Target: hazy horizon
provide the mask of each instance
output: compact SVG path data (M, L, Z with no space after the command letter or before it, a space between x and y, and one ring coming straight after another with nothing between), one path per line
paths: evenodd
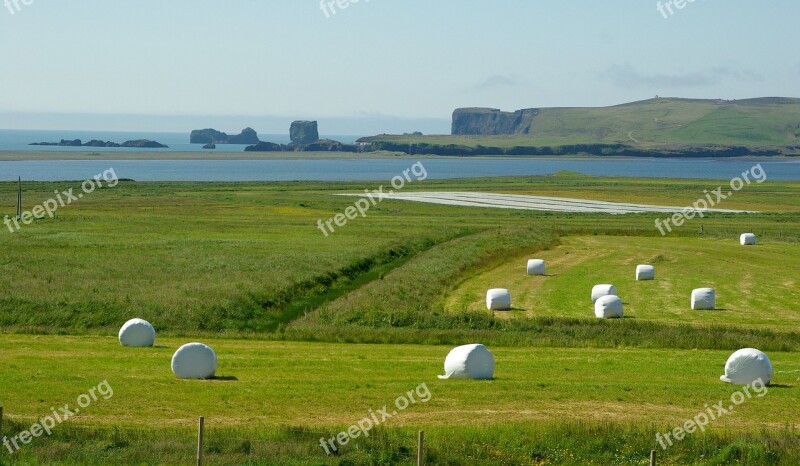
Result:
M212 128L234 135L247 127L253 128L260 134L288 134L291 122L296 120L315 119L319 122L321 134L336 135L371 135L385 133L392 134L419 131L429 134L449 134L451 121L447 119L404 118L381 116L354 118L340 117L322 118L275 116L219 115L159 115L105 114L5 113L0 112L0 130L106 131L115 132L162 132L166 133L187 132L197 129Z
M784 53L800 36L794 22L800 14L800 3L783 0L758 5L743 1L687 0L679 10L672 2L623 0L613 5L595 1L482 3L363 0L340 0L347 8L336 7L334 2L280 0L272 3L243 2L234 6L206 0L162 2L145 0L136 3L89 0L72 5L31 0L0 8L0 58L5 73L0 74L0 127L7 129L41 129L131 131L184 131L211 126L229 132L250 126L263 133L284 133L293 119L318 119L321 131L330 134L367 134L409 132L448 134L452 110L461 107L521 108L610 106L660 96L737 99L772 96L796 97L800 70L800 59ZM769 35L749 26L769 23Z

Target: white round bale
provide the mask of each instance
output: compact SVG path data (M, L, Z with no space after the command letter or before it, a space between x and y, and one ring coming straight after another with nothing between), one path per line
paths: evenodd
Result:
M139 318L135 318L127 321L120 329L118 336L121 345L129 347L150 347L154 344L156 336L156 332L153 326L148 322Z
M721 380L736 385L750 385L759 380L766 386L770 383L773 376L773 368L771 362L766 354L759 350L752 348L745 348L737 351L732 354L727 361L725 367L725 375L720 377Z
M601 297L610 295L617 296L617 291L615 286L610 284L601 284L593 287L591 294L592 303L594 304Z
M691 308L694 310L716 310L715 290L711 288L700 288L693 290L691 297Z
M530 259L527 264L527 275L545 275L545 261L540 259Z
M437 376L441 379L492 379L494 370L494 358L491 352L482 344L470 344L457 347L450 351L446 358L444 365L445 375Z
M487 291L486 302L488 310L511 310L511 299L509 289L495 288Z
M636 280L638 281L655 280L655 267L651 265L638 265L636 269Z
M178 378L185 379L208 379L214 377L217 367L217 357L214 351L207 345L200 343L189 343L180 347L175 353L172 359L171 366L173 372Z
M595 303L595 314L597 318L609 319L610 318L623 318L623 304L621 299L617 296L612 295L608 295L599 298Z
M740 244L744 246L747 245L756 245L756 235L752 233L745 233L740 236Z

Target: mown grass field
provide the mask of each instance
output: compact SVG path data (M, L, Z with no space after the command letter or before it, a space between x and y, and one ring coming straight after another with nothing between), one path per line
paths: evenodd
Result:
M715 214L689 223L663 239L654 226L655 215L613 216L482 209L384 201L326 238L316 227L354 202L331 194L378 187L370 183L121 183L59 210L57 220L41 220L17 233L0 232L0 402L5 408L4 434L22 431L54 405L64 405L105 379L114 389L113 398L97 401L46 438L37 439L14 456L0 449L0 464L185 464L193 461L193 425L199 415L207 416L209 464L412 464L416 429L424 428L429 436L428 464L644 464L657 433L672 428L736 390L718 380L730 352L753 345L768 352L778 373L767 396L747 401L728 417L661 454L665 464L796 464L800 459L798 413L800 354L796 281L800 251L800 183L767 182L739 192L721 207L762 211L746 215ZM598 178L566 173L555 176L417 182L409 190L475 190L686 206L719 181ZM433 394L429 403L413 405L365 438L347 445L338 456L325 456L318 439L333 435L424 382ZM436 377L451 346L475 342L487 343L497 359L496 379L488 382L440 381ZM211 344L219 355L218 380L177 381L169 370L170 356L180 344L198 340ZM595 281L617 283L631 318L610 322L594 320L588 294ZM133 316L150 320L160 332L156 348L140 350L121 348L114 337L120 325ZM482 293L499 282L511 288L520 310L502 317L481 309ZM720 310L699 315L688 310L688 291L711 277L719 291ZM26 209L76 183L26 183ZM524 260L533 255L548 259L550 277L525 277ZM14 213L15 184L0 182L1 216ZM657 282L633 282L635 263L656 262ZM738 233L757 232L761 244L753 249L737 246Z
M535 255L548 263L547 277L526 276L527 256L518 257L494 269L470 278L448 295L446 308L453 312L485 310L486 286L507 288L511 291L514 312L496 312L497 317L514 317L521 313L529 317L554 316L584 317L593 315L593 307L589 297L593 284L614 283L623 299L626 318L657 321L665 323L726 324L778 330L795 330L800 328L800 313L797 306L800 301L800 244L780 242L749 247L740 246L736 237L728 240L646 237L584 237L563 238L560 246ZM690 307L691 290L708 286L717 290L717 310L706 312L692 311ZM656 267L657 281L636 281L634 272L637 264L650 264ZM781 264L782 274L776 274L776 264Z
M493 348L497 363L494 381L438 381L447 347L422 345L366 345L209 339L220 359L219 380L201 382L177 380L169 370L170 355L186 339L160 338L155 349L122 349L113 337L92 337L7 335L0 344L0 363L4 368L3 400L16 425L29 424L67 401L74 407L76 397L105 379L113 389L112 397L97 400L65 423L64 427L121 428L123 432L192 427L198 414L206 416L211 428L245 430L234 434L246 440L256 428L274 432L291 427L319 437L330 437L387 405L397 415L385 421L384 429L421 426L436 428L459 426L469 429L491 429L511 423L527 427L559 418L562 422L592 425L609 422L630 428L637 425L664 432L705 410L704 404L729 399L735 388L717 381L726 351L607 349ZM795 411L799 373L777 374L773 386L761 397L755 395L713 425L713 432L729 433L800 428L796 420L786 414ZM400 412L393 406L395 399L424 383L429 394ZM774 353L771 358L778 369L800 368L800 353ZM323 461L326 454L317 444L318 451L307 448L308 460ZM209 457L210 465L226 459Z

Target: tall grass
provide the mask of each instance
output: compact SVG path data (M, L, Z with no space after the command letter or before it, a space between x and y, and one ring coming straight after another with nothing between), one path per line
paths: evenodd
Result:
M425 432L425 464L446 465L645 465L653 448L657 450L659 465L796 465L800 460L800 433L790 429L749 433L730 431L689 435L666 450L661 449L655 439L655 433L666 431L670 426L639 425L578 421L554 421L533 425L510 421L507 425L486 427L470 425L426 427ZM320 445L320 439L329 437L349 426L314 428L294 426L274 427L237 427L215 426L211 420L205 432L204 458L209 465L416 465L416 430L411 428L378 427L327 455ZM12 456L4 448L0 455L1 465L78 464L189 464L194 462L196 430L190 427L125 427L101 428L66 424L55 430L52 436L38 438ZM12 421L8 427L16 432L29 426Z

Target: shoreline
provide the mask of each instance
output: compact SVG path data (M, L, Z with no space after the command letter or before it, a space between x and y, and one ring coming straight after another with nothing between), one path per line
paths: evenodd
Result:
M800 162L800 156L775 155L771 156L747 156L727 157L711 156L707 157L693 156L689 157L669 156L604 156L581 154L555 156L551 155L522 155L518 156L494 155L461 156L445 155L411 155L404 153L384 152L366 152L362 153L342 152L177 152L152 151L122 152L107 152L89 151L85 152L37 151L0 151L0 161L37 161L134 160L216 160L220 161L255 160L339 160L368 159L412 159L416 160L447 159L534 160L550 161L557 160L638 160L642 161L667 159L672 160L724 160L783 161Z

